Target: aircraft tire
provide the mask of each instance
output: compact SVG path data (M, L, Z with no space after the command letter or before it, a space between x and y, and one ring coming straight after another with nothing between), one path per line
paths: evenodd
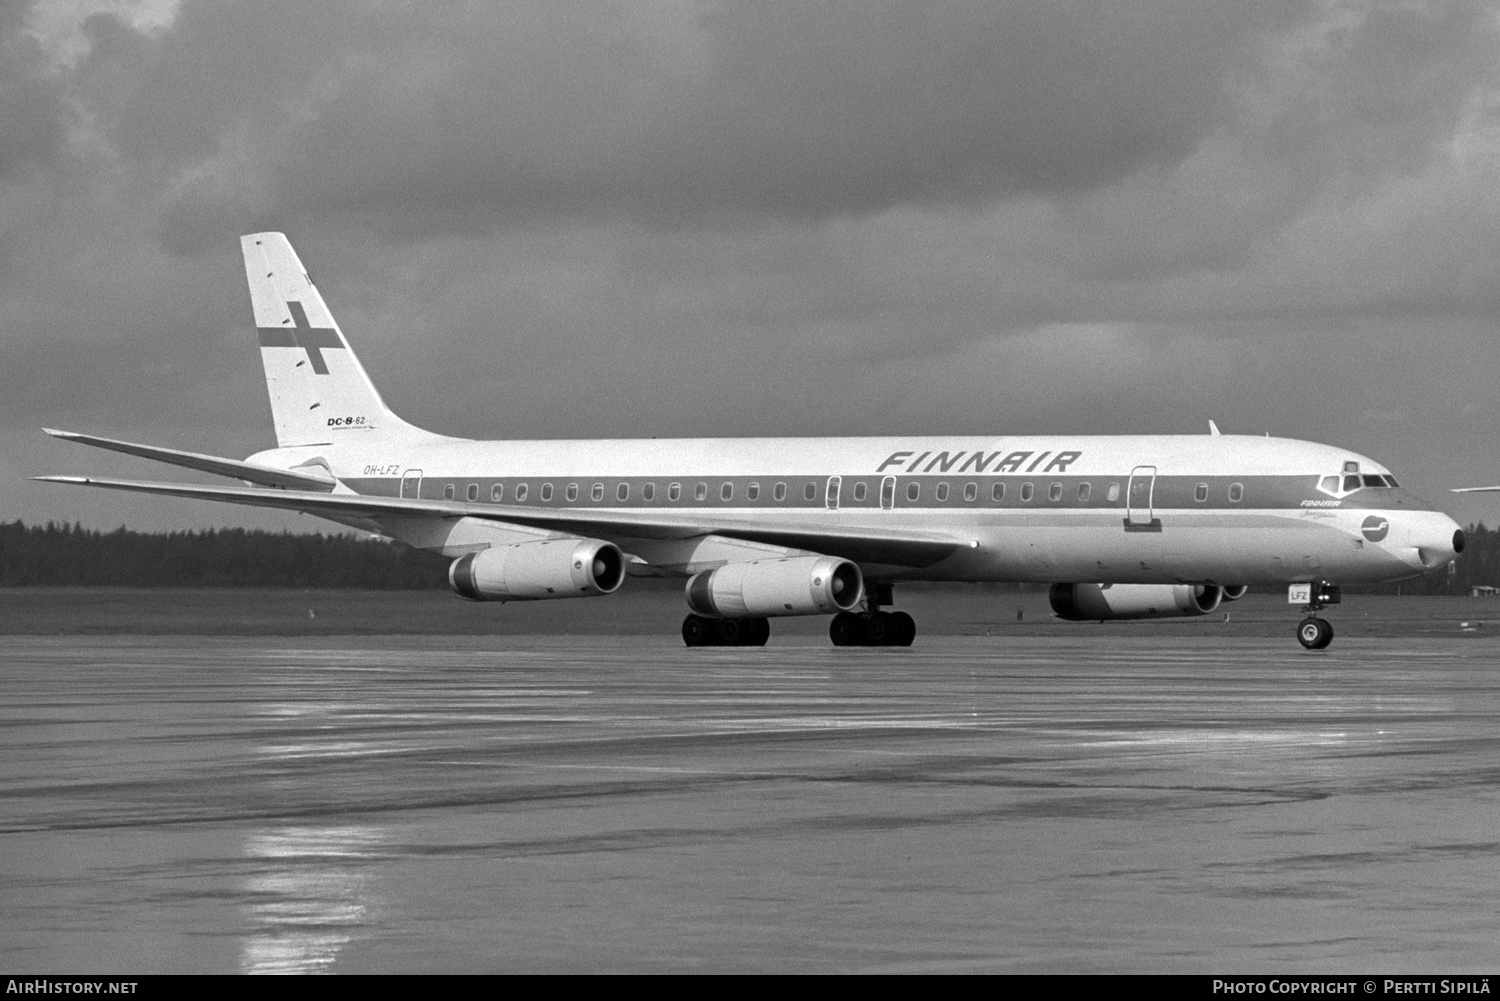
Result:
M682 634L685 644L690 647L713 645L717 645L719 635L718 626L715 620L694 614L689 614L684 620L682 626Z
M1328 647L1332 641L1334 633L1330 623L1320 617L1308 617L1300 622L1297 631L1297 639L1307 649L1319 650Z
M862 623L864 636L864 645L879 646L891 645L893 641L893 631L889 613L877 612L864 618Z
M834 646L853 646L860 645L863 638L863 631L859 616L853 613L841 612L834 616L830 624L829 631L830 638Z
M916 625L914 620L908 613L902 612L890 612L891 637L888 641L889 645L908 647L912 645L916 635Z
M743 645L745 641L745 636L747 620L726 618L717 621L717 628L719 645L732 646Z
M765 646L770 636L770 626L769 619L762 617L745 620L744 638L741 645L749 646Z

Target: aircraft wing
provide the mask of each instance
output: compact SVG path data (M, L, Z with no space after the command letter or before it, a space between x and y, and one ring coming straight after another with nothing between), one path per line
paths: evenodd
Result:
M1486 487L1466 488L1450 488L1450 492L1460 493L1481 492L1500 492L1500 486L1490 486Z
M425 517L445 519L468 517L588 536L664 539L686 539L710 534L818 552L855 561L917 567L932 565L969 543L952 535L821 524L765 523L719 518L703 511L654 511L560 510L455 501L441 501L294 490L205 486L78 476L43 476L32 478L44 482L72 484L290 510L336 518Z
M331 492L336 484L331 477L291 471L220 457L116 440L74 432L43 428L46 433L56 438L94 446L276 488Z

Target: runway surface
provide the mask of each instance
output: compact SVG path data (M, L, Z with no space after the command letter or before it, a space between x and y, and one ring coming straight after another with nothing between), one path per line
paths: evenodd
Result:
M8 637L0 659L0 966L13 972L866 971L1493 972L1500 963L1500 642L1489 638L1341 638L1327 654L1304 653L1291 639L1196 637L1181 632L1132 636L934 637L909 650L835 650L816 638L784 637L763 650L687 650L671 637Z

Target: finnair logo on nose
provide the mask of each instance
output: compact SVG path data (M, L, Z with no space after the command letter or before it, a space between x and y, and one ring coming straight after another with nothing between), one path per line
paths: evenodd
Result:
M1371 542L1380 542L1387 536L1389 529L1389 523L1386 518L1376 515L1369 515L1362 523L1362 533L1365 539Z

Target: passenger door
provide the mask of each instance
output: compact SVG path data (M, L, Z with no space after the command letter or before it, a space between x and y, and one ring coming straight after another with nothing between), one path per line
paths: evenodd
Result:
M1148 532L1161 530L1161 522L1154 515L1154 483L1157 471L1155 466L1137 466L1132 471L1127 490L1127 516L1124 523L1125 531Z

